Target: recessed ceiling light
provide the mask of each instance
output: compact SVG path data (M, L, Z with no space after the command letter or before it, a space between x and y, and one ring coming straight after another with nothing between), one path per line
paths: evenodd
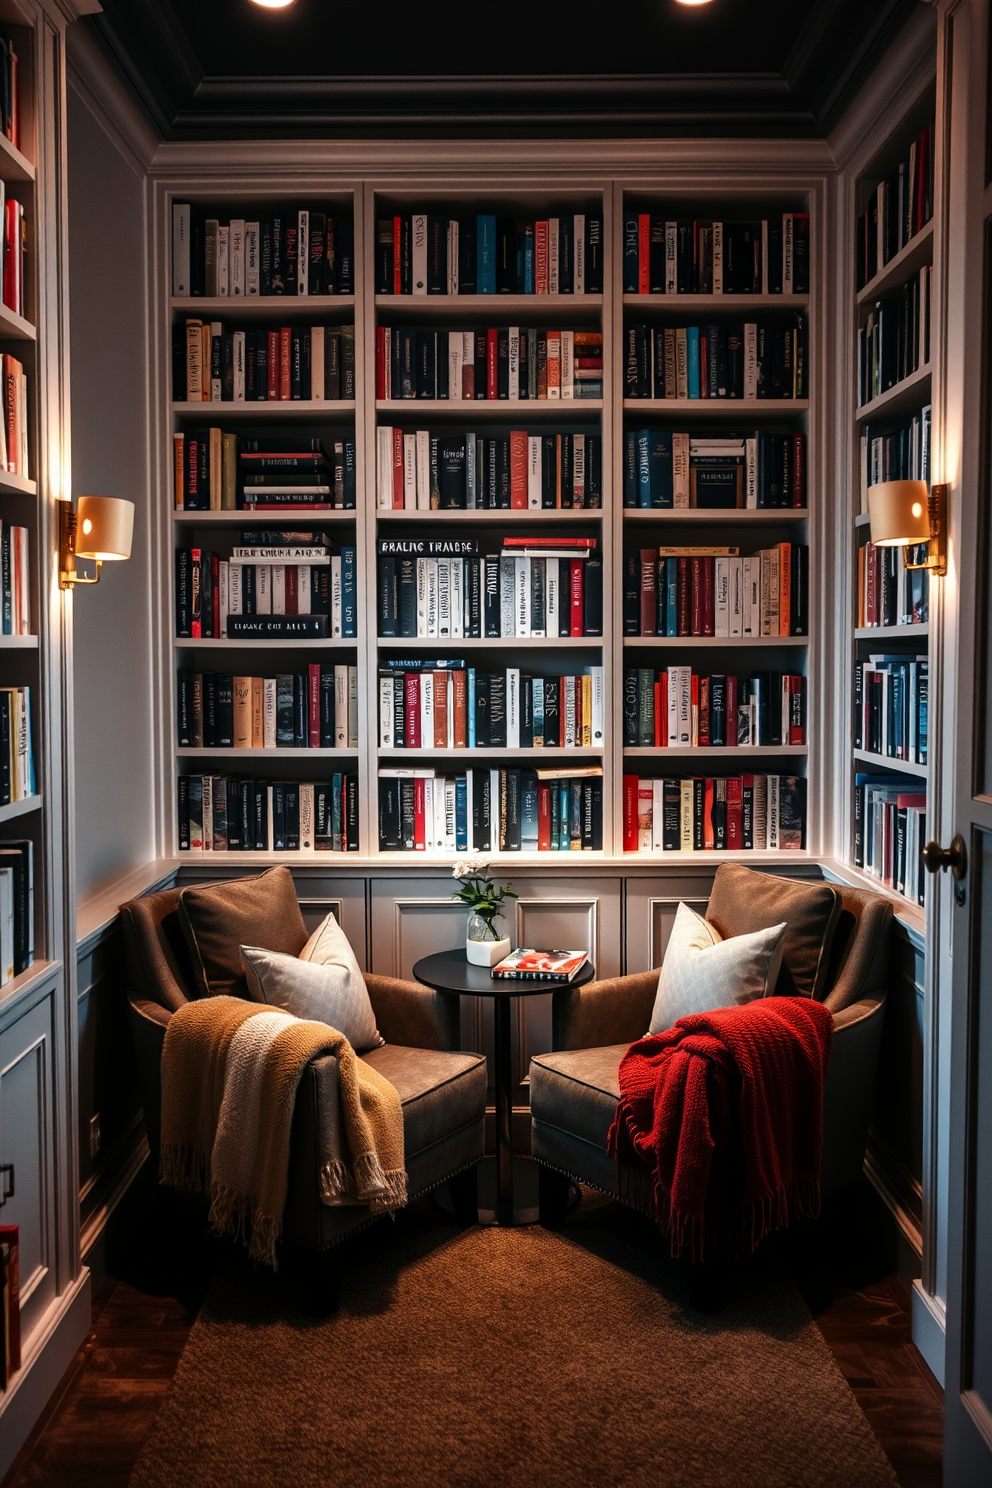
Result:
M711 0L677 0L677 3L688 6L697 6L711 3ZM265 3L265 0L256 0L256 3Z
M253 3L263 8L268 8L275 9L284 8L293 3L293 0L253 0ZM706 3L706 0L688 0L688 3Z

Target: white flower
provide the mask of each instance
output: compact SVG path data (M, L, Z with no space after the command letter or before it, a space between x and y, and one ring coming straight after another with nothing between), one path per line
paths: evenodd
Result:
M468 856L462 860L454 863L452 869L452 876L456 879L465 879L475 877L486 877L490 865L488 860L482 857Z

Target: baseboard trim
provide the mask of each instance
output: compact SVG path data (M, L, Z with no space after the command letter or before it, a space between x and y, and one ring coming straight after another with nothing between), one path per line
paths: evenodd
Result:
M22 1367L6 1393L0 1397L0 1478L4 1477L33 1429L90 1329L92 1312L90 1271L85 1267L77 1279L53 1305L48 1320L33 1340Z
M944 1388L946 1325L946 1311L940 1300L925 1291L921 1279L914 1281L911 1297L911 1325L913 1341L940 1385Z

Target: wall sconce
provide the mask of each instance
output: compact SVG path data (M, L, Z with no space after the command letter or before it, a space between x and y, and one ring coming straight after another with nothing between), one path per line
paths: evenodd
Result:
M927 543L928 551L924 563L911 563L906 554L906 568L911 569L926 569L937 576L946 574L946 512L947 484L935 482L928 493L926 482L915 480L893 480L870 486L867 493L870 519L871 541L877 546L909 546Z
M99 583L103 561L126 560L131 554L134 513L134 503L116 498L96 496L79 497L77 509L68 501L59 501L59 588L65 591L77 585ZM95 561L96 571L93 577L78 575L76 568L76 558Z

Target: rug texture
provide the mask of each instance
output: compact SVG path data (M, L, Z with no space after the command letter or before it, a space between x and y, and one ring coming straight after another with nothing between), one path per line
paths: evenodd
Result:
M131 1478L131 1488L312 1488L434 1484L473 1488L639 1485L671 1488L893 1488L895 1477L793 1283L780 1266L755 1257L740 1273L724 1311L706 1318L690 1310L680 1269L662 1258L657 1233L637 1215L590 1194L562 1229L457 1229L420 1203L365 1233L349 1259L341 1311L317 1323L294 1301L289 1282L235 1263L222 1267L213 1283L153 1432Z

